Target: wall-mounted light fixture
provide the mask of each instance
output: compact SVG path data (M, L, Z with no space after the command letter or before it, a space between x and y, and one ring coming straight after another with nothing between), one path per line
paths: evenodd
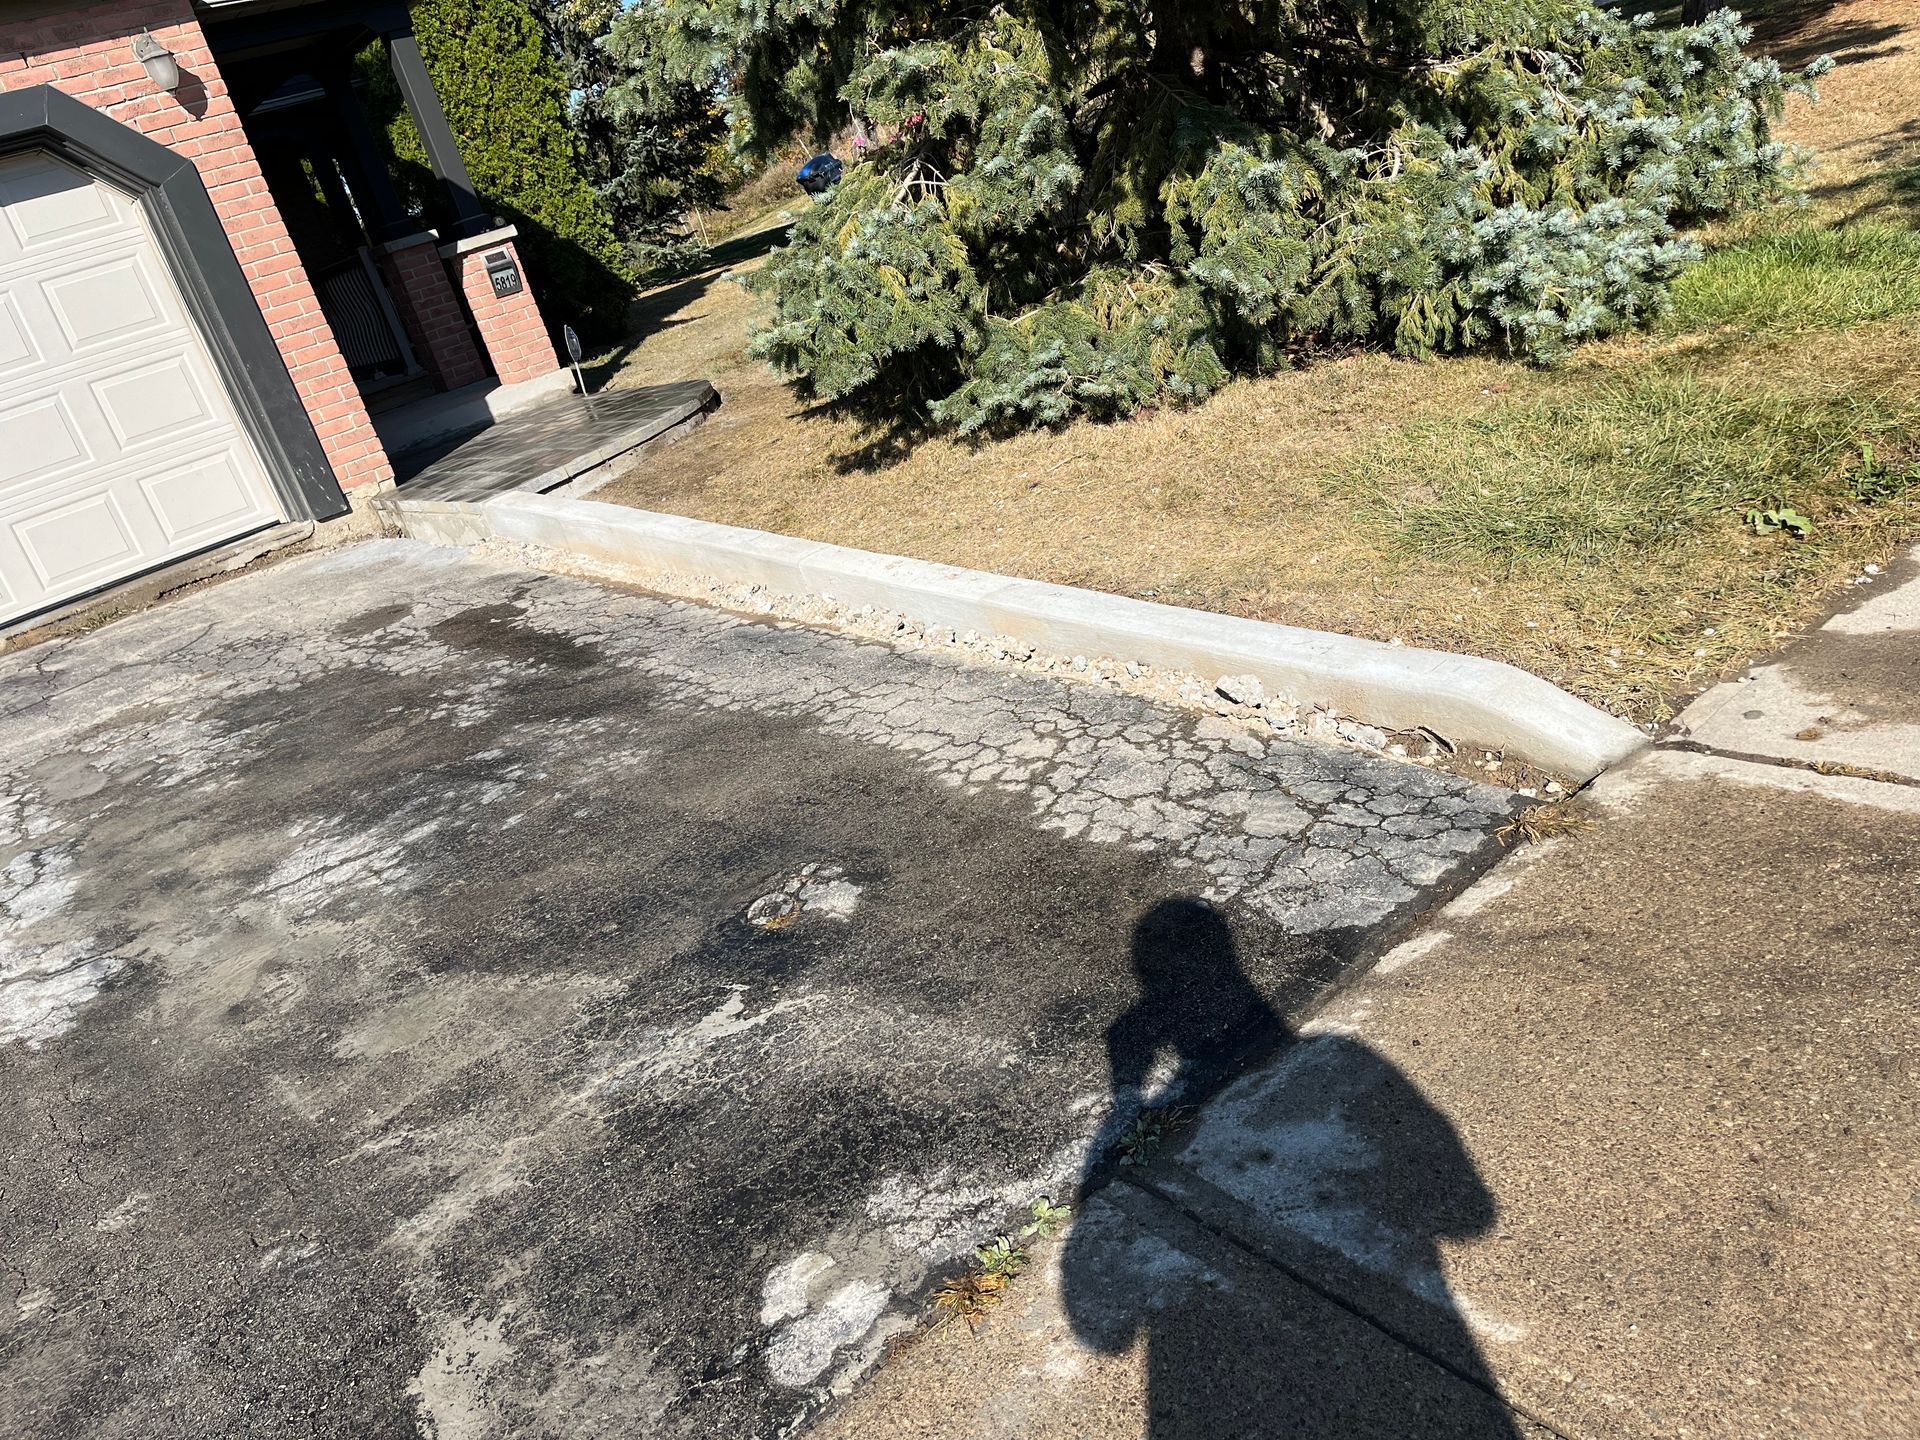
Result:
M180 70L175 56L147 30L133 40L133 55L142 65L149 79L161 89L170 92L175 91L180 83Z

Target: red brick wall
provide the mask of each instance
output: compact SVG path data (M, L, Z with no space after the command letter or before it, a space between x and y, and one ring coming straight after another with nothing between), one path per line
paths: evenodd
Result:
M188 0L93 0L30 19L14 19L0 9L0 90L50 83L179 152L195 162L341 485L351 488L390 480L392 470L271 197ZM176 55L182 74L181 86L171 95L153 86L132 54L132 39L144 28Z
M418 358L439 391L457 389L485 378L488 370L433 236L422 235L417 242L385 253L382 257L383 271L389 279L389 290Z
M448 259L449 265L457 268L468 304L497 376L506 385L545 376L558 368L559 361L531 289L524 287L516 296L496 297L486 271L485 256L505 250L513 254L517 265L520 261L511 240L503 240Z

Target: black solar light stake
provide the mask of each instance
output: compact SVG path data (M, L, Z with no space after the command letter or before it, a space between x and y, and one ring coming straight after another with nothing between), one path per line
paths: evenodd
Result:
M583 349L581 341L577 333L570 324L564 324L563 329L563 339L575 377L577 391L586 405L591 416L593 409L592 403L582 369Z

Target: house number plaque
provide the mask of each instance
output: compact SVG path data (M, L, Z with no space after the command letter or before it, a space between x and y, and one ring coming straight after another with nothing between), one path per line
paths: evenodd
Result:
M502 298L521 293L524 287L521 272L514 256L508 251L502 250L489 253L485 258L486 271L496 298Z

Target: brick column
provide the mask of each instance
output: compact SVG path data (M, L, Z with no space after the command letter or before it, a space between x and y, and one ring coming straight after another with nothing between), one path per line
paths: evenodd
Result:
M457 277L491 363L502 384L514 384L550 375L560 364L541 313L527 284L514 241L514 228L506 228L440 247L440 253ZM510 260L521 284L516 294L499 295L490 276L489 262L503 256Z
M487 369L460 301L432 236L423 232L382 246L380 264L396 309L415 353L438 391L460 388L486 378Z

